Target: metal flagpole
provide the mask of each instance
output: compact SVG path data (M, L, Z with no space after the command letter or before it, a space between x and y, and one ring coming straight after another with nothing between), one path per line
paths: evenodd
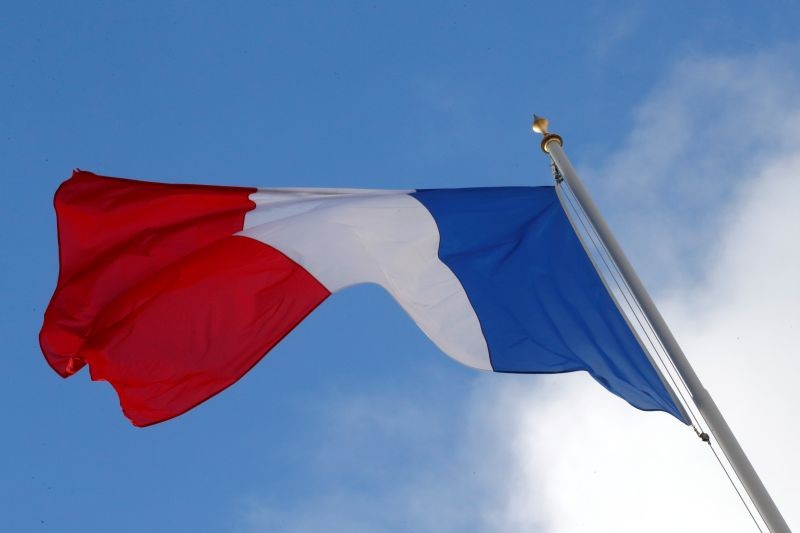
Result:
M791 533L787 524L712 398L699 379L650 296L621 248L594 202L562 149L563 141L559 135L547 131L548 120L534 115L533 130L543 135L541 146L543 151L548 153L591 222L641 307L644 314L663 343L667 353L686 385L697 408L703 417L733 469L762 518L772 533ZM708 440L707 436L701 435L702 440Z

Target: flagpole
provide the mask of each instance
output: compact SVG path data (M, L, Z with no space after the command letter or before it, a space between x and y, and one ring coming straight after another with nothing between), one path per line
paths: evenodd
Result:
M533 130L543 135L541 146L543 151L548 153L601 239L641 307L644 314L663 343L667 353L688 388L694 402L762 518L772 533L791 533L787 524L712 398L701 382L666 323L623 251L563 150L563 139L558 135L547 131L548 120L534 115Z

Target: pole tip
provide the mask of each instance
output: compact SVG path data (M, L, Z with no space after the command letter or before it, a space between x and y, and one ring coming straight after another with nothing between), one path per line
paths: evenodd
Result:
M534 114L532 126L533 131L542 135L541 148L545 153L549 153L548 146L550 142L557 142L558 144L563 146L563 140L560 135L548 132L549 123L548 119Z

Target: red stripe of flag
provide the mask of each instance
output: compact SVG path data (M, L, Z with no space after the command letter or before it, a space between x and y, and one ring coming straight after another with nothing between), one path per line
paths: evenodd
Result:
M237 381L330 293L301 267L275 249L251 239L232 235L242 229L245 213L255 206L248 198L255 189L188 185L170 185L102 177L78 170L59 188L55 198L59 237L60 271L57 287L46 313L40 337L41 348L51 366L65 378L89 363L92 379L109 381L118 392L124 412L136 425L145 426L177 416Z

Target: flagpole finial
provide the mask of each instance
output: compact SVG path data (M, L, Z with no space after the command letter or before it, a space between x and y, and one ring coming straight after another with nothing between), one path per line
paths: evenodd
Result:
M545 153L549 153L548 146L550 142L558 142L558 144L563 146L563 140L561 136L557 134L548 131L549 123L548 119L534 114L534 119L532 125L532 129L533 131L542 135L541 148Z
M548 133L548 129L549 123L548 119L535 114L533 115L534 119L532 125L532 130L540 134L544 135Z

